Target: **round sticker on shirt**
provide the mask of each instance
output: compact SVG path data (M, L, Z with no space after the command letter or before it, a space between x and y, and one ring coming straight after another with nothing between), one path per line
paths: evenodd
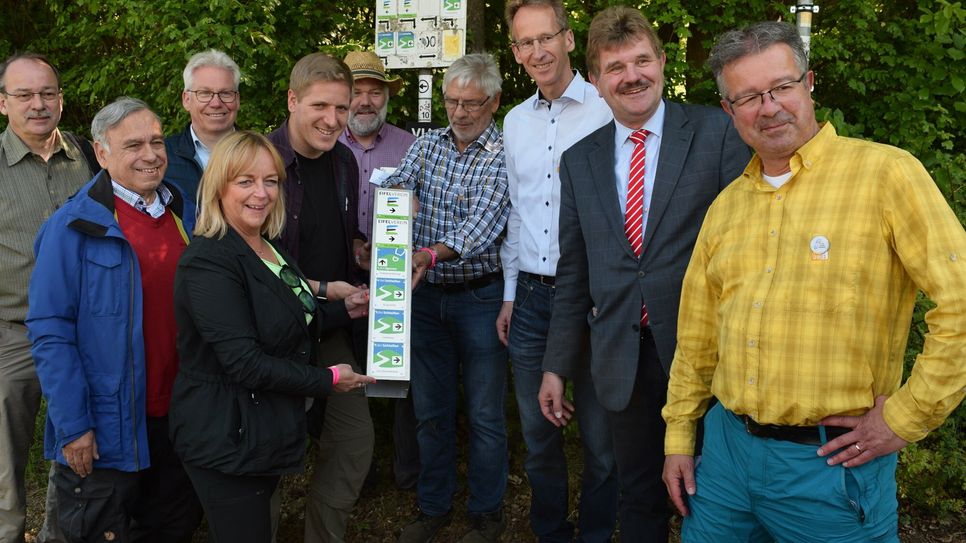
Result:
M811 251L815 254L824 254L828 252L830 245L828 238L824 236L819 235L812 238L810 242L810 247Z
M827 260L830 246L830 243L827 237L819 235L812 238L810 242L810 247L812 254L812 260Z

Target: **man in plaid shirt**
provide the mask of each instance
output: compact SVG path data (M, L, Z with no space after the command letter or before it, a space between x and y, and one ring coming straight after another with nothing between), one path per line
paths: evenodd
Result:
M492 118L499 105L501 78L492 55L471 53L451 65L444 78L444 101L451 126L425 134L413 144L398 170L383 183L414 190L421 207L415 221L415 234L412 346L413 365L411 375L421 466L417 490L420 513L399 537L402 542L428 542L449 519L456 486L455 416L461 377L464 384L465 411L470 429L468 478L469 498L467 507L473 527L467 537L474 541L496 541L506 526L501 507L507 479L507 448L504 410L507 354L492 325L502 306L503 281L498 255L509 211L508 188L501 134Z

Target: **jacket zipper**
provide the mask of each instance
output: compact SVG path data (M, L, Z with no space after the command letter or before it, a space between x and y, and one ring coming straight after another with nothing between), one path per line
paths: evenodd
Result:
M130 296L129 309L128 346L128 357L131 374L131 401L132 423L132 431L134 450L134 455L136 471L140 471L140 466L138 448L136 397L136 379L133 349L133 327L134 301L135 296L134 289L135 282L134 273L136 265L133 250L129 246L131 259L130 276L130 283L131 287L129 291Z

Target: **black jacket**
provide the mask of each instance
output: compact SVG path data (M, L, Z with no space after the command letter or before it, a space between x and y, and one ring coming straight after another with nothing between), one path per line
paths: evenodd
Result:
M332 374L328 369L312 366L320 330L346 325L350 321L343 302L320 305L311 326L306 325L302 304L288 287L265 266L239 235L230 229L221 240L196 236L179 261L174 287L180 368L174 387L169 417L172 442L180 458L189 465L217 470L227 474L279 474L300 471L304 455L306 433L305 396L325 396L331 389ZM294 259L273 244L293 269Z

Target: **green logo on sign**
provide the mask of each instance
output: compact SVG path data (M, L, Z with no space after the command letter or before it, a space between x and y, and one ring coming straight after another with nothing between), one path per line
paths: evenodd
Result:
M378 352L374 353L374 361L375 365L385 368L399 367L403 365L402 361L402 357L399 352L391 350L383 350Z
M414 48L415 44L415 38L413 32L399 32L398 35L398 47L401 49L410 49Z
M401 334L403 331L403 323L400 319L393 316L385 316L378 319L375 324L375 331L380 333L389 334Z
M388 284L380 287L379 288L376 294L377 299L389 301L400 301L404 299L404 290L395 284Z

